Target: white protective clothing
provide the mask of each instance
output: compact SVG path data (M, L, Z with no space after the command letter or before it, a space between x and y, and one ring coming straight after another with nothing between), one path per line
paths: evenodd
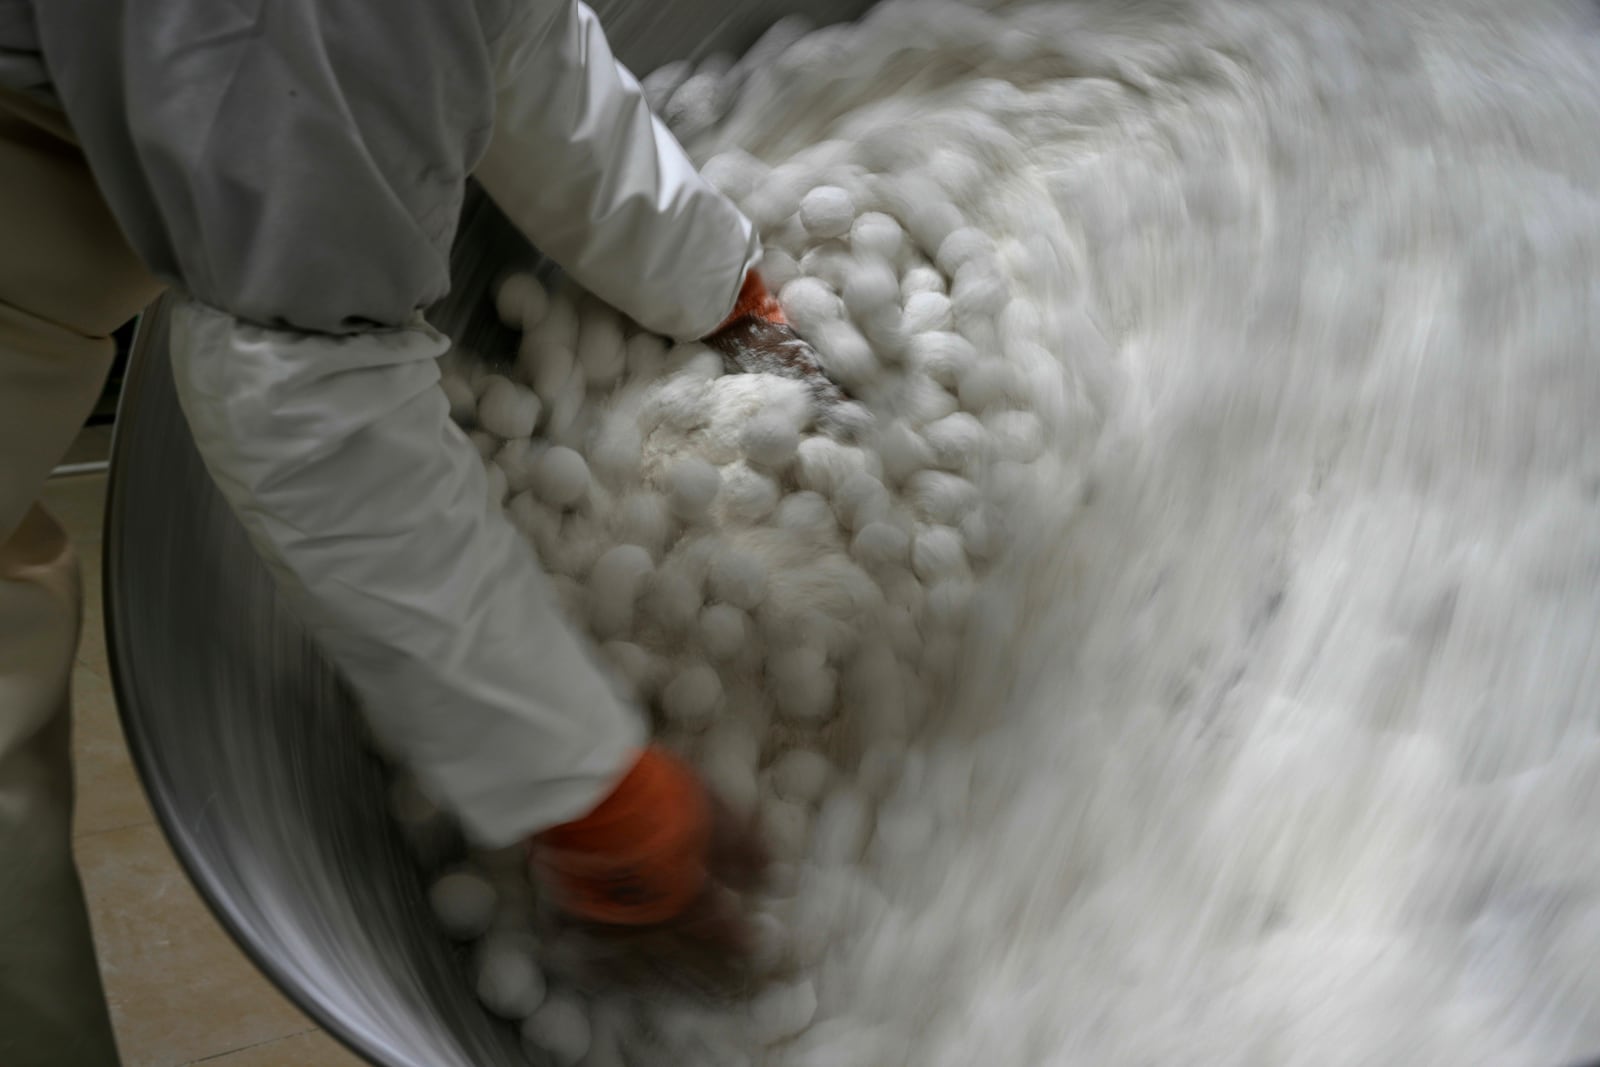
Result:
M31 32L50 84L13 87L48 92L64 107L119 224L156 274L193 298L177 317L172 356L182 402L207 466L290 598L356 689L375 730L483 845L500 845L586 812L612 787L643 737L643 720L619 702L564 625L531 553L485 496L476 450L448 423L432 360L447 344L419 315L448 289L448 257L467 175L476 169L505 212L580 282L650 328L681 338L707 333L726 317L759 250L750 222L702 179L646 106L637 82L612 59L592 11L570 0L413 0L336 4L315 0L27 0L0 0L0 75L37 80L25 59Z

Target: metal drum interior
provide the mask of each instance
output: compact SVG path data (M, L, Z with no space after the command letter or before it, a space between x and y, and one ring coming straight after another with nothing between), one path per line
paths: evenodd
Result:
M146 316L137 339L119 416L107 508L105 598L110 653L124 726L143 780L173 847L215 913L260 967L318 1022L376 1064L392 1067L509 1067L527 1062L513 1028L492 1022L476 1003L450 945L431 918L416 864L388 820L384 769L367 747L360 723L336 678L278 602L271 581L200 464L176 401L167 357L168 313L164 302ZM747 47L773 20L800 12L820 24L857 16L868 0L758 0L738 5L674 0L594 2L622 59L639 72L666 62ZM538 256L480 194L470 195L453 255L454 292L431 315L433 322L466 346L485 350L501 331L488 299L489 286L512 265L534 263Z

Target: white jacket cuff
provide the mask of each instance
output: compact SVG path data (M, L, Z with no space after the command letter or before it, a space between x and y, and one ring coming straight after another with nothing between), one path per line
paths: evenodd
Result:
M268 330L191 302L174 314L172 357L180 400L204 461L288 600L351 684L380 742L414 770L427 792L458 815L474 841L495 848L589 812L620 778L647 737L644 719L620 701L560 612L556 597L530 549L488 496L479 454L449 418L434 361L448 343L427 325L339 337Z

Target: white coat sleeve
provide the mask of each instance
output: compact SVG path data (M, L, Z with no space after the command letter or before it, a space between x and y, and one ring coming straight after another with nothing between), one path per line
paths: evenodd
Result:
M735 205L705 181L665 126L652 114L636 79L615 60L594 11L571 0L547 0L529 5L528 15L501 35L496 56L496 112L488 150L474 171L477 179L514 224L579 283L651 330L681 340L700 338L713 331L731 312L746 273L761 257L754 226Z
M477 451L450 419L434 360L448 344L424 323L339 337L260 328L191 301L174 314L172 358L180 400L205 462L287 599L352 684L379 739L417 773L425 788L459 816L475 841L495 848L589 811L625 771L645 739L644 719L619 700L559 613L555 595L528 546L486 497L486 479Z

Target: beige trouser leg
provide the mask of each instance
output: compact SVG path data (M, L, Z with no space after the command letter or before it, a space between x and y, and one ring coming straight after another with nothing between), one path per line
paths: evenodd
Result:
M71 845L72 798L69 687L80 621L81 591L76 557L59 525L36 502L40 488L93 407L114 354L109 335L153 297L157 289L127 249L59 115L19 97L0 93L0 314L0 1065L7 1067L104 1067L118 1062Z

